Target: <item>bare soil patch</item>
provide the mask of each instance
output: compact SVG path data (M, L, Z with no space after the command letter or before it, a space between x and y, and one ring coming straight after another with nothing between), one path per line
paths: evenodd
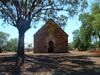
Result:
M18 66L16 67L14 66L15 62L15 58L14 53L6 55L0 55L0 75L100 75L100 57L90 57L86 55L91 55L91 53L89 52L78 52L80 51L76 52L72 51L69 53L55 53L57 54L53 53L49 54L50 53L41 53L43 54L35 53L33 54L32 52L26 53L25 58L25 64L22 66Z
M90 51L89 52L96 56L100 56L100 50L92 50Z

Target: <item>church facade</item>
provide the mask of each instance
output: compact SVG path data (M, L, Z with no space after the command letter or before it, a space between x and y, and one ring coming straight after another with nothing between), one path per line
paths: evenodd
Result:
M46 25L44 25L35 33L34 38L34 53L67 53L68 51L68 34L63 31L52 19L50 19L44 24Z

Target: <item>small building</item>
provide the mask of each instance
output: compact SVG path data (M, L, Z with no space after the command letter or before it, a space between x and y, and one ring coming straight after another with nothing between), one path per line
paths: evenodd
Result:
M68 34L65 33L52 19L50 19L44 24L46 25L44 25L35 33L34 38L34 53L64 53L68 52Z

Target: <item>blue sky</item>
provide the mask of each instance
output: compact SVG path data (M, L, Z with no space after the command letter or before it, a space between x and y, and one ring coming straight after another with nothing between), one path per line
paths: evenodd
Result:
M78 20L78 16L74 16L76 17L70 18L69 17L68 22L64 30L69 36L68 38L68 42L72 42L73 38L72 32L77 29L80 29L78 28L82 25L81 24ZM26 32L25 35L25 42L26 46L28 42L28 44L32 43L33 45L33 36L35 32L36 34L36 31L40 29L42 25L43 27L44 23L40 22L38 26L36 27L38 28L33 28L33 27ZM10 34L10 38L18 38L18 32L16 28L12 26L8 25L2 26L0 25L0 31L2 31ZM87 11L91 10L90 9L90 6L93 1L94 0L88 0L89 4ZM0 24L2 23L2 19L0 19Z

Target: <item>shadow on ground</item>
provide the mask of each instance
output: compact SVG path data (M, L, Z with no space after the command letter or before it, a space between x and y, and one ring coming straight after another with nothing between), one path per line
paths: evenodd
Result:
M65 56L61 55L38 55L30 56L26 55L25 62L26 63L22 66L19 66L15 67L14 65L15 61L14 63L15 58L13 57L8 57L4 58L0 57L0 75L100 75L100 67L99 67L100 65L95 65L94 62L91 61L88 57L82 56L69 56L65 55L67 56L63 55Z

